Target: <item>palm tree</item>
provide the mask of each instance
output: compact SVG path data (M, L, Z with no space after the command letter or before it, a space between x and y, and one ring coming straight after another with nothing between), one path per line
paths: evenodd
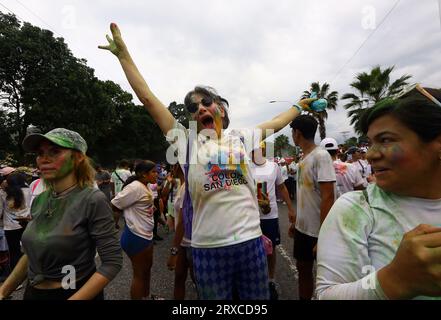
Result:
M317 98L323 98L327 100L328 104L327 109L331 110L335 110L337 105L338 97L338 91L333 91L328 93L330 89L330 85L325 82L321 87L319 82L312 82L311 86L309 91L304 91L301 99L305 99L310 97L313 91L317 93ZM319 113L310 111L310 114L316 118L318 122L319 126L319 132L322 141L326 136L326 132L325 121L328 117L328 113L325 109L324 111Z
M282 155L282 150L286 149L289 145L289 139L287 135L281 134L275 138L274 145L274 147L275 155L281 157Z
M347 93L342 96L342 100L350 99L352 100L343 107L348 111L348 117L351 119L349 124L353 125L356 132L361 133L360 123L359 122L362 114L380 100L398 93L402 88L409 83L407 81L413 76L409 75L404 75L390 84L390 75L394 68L394 66L381 70L381 66L375 66L369 73L363 72L357 74L355 80L349 85L358 92L357 94Z

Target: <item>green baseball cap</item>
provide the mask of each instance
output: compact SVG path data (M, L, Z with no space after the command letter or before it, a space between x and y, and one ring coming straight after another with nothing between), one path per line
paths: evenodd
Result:
M22 145L26 152L35 152L42 141L45 140L49 141L61 147L71 149L77 150L85 154L87 150L87 144L85 140L77 132L73 131L63 128L56 128L43 135L44 134L37 134L39 133L27 135L24 139Z

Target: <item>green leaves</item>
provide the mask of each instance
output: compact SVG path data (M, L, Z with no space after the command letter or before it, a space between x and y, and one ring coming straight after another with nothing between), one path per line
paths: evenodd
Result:
M329 110L336 110L338 98L338 92L336 91L329 92L330 90L330 85L326 82L322 85L318 82L312 82L309 91L304 91L301 99L309 98L313 92L317 92L317 98L323 98L327 100L328 104L326 109ZM315 112L311 111L310 114L315 117L318 122L319 126L319 132L322 141L326 136L326 130L325 121L328 117L328 113L325 109L323 112Z
M144 109L133 104L131 95L111 81L102 81L96 78L93 69L88 67L85 60L74 57L62 38L54 38L52 32L35 27L28 23L21 24L14 16L0 13L0 120L3 125L0 131L0 148L20 161L24 159L24 152L21 147L21 142L25 136L27 127L32 124L44 132L59 127L64 127L79 132L85 139L89 146L88 154L104 165L114 165L116 160L124 158L140 158L158 160L164 156L167 145L162 134Z
M382 70L380 66L375 66L369 73L363 72L357 74L354 81L349 85L358 92L357 94L351 93L347 93L342 96L342 100L352 100L343 106L348 110L348 115L351 125L354 125L354 128L357 133L362 133L359 122L361 117L365 110L371 108L375 103L400 91L402 87L408 84L407 80L408 80L413 76L409 75L404 75L390 84L390 76L394 68L394 66Z

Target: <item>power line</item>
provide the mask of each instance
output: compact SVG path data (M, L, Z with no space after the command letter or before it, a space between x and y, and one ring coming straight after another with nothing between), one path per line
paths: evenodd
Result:
M45 24L49 29L51 31L55 34L64 39L65 38L63 35L56 31L56 29L50 25L42 18L38 15L32 10L23 4L21 1L17 0L15 1L18 3L31 14ZM18 17L24 22L25 20L17 14L2 4L0 2L0 6L1 5L9 11ZM91 61L96 65L100 65L94 59L90 58L89 61ZM83 54L85 53L81 48L80 46L77 46L78 50Z
M0 2L0 6L1 6L3 7L11 13L15 15L21 19L23 21L25 20L19 16L19 15L15 13L7 7L1 3Z
M47 26L51 29L55 31L52 32L58 35L58 36L63 37L60 33L57 32L55 28L54 28L45 21L42 18L27 7L21 2L18 0L15 1L18 3L26 10L34 16L41 21Z
M397 6L401 0L397 0L390 10L388 12L383 18L380 22L378 26L372 31L362 43L354 53L344 64L339 70L331 82L332 83L340 74L343 70L352 60L358 53L367 42L381 26L388 17Z

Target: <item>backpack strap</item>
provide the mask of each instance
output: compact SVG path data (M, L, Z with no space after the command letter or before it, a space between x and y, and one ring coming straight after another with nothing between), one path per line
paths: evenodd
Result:
M192 230L193 208L192 201L189 190L188 183L188 178L190 162L190 146L191 140L190 142L190 138L187 143L186 154L186 161L184 165L185 188L184 200L182 209L183 211L184 233L187 239L191 240Z
M116 169L114 172L118 179L124 184L126 182L124 181L123 180L118 174Z

